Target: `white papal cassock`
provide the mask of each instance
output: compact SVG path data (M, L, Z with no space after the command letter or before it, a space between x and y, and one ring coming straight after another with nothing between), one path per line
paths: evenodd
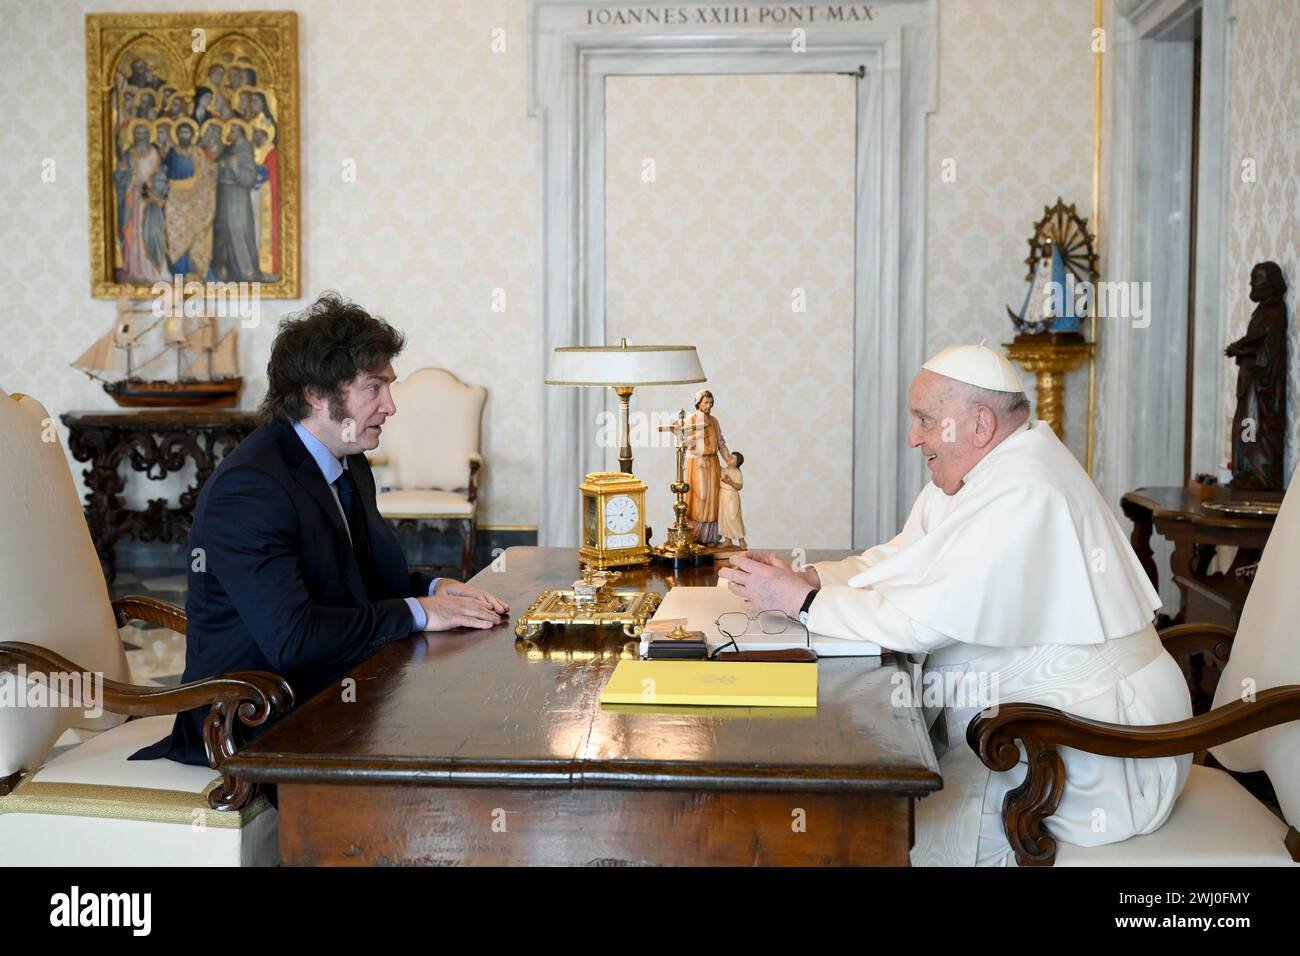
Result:
M918 802L913 864L1015 865L1001 822L1002 797L1025 778L1025 764L1007 773L990 773L965 742L965 727L987 702L968 691L996 691L996 703L1036 702L1095 720L1142 725L1182 720L1192 716L1189 692L1177 664L1163 648L1151 623L1160 601L1117 522L1089 477L1044 421L1024 423L971 469L957 493L949 497L931 482L922 490L899 536L856 557L814 564L823 587L811 606L808 623L812 632L867 640L924 661L921 704L928 689L947 688L941 707L926 708L943 776L943 790ZM1154 830L1165 821L1187 777L1192 756L1146 759L1107 758L1061 747L1067 778L1063 800L1046 825L1058 840L1085 846L1111 843Z

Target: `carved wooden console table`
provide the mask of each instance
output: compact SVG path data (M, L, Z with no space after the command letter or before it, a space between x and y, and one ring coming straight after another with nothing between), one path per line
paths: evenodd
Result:
M1258 500L1280 502L1281 492L1247 492L1216 486L1206 500L1181 487L1145 487L1126 493L1121 500L1121 510L1135 524L1130 540L1153 585L1158 587L1158 575L1150 542L1153 532L1170 539L1174 548L1170 559L1172 578L1182 594L1182 608L1174 618L1158 622L1157 627L1188 622L1210 622L1236 628L1253 578L1225 573L1209 574L1209 565L1218 544L1240 548L1233 567L1257 561L1273 526L1274 518L1234 514L1205 508L1206 502Z
M257 426L254 412L204 409L142 409L134 410L76 411L59 416L69 430L69 448L76 461L91 463L83 473L87 485L86 508L91 535L109 581L115 577L115 543L127 534L141 541L181 541L189 530L198 494L220 460ZM196 465L195 481L179 495L179 507L170 507L164 498L150 499L144 511L127 509L120 499L128 477L120 467L124 461L151 480L159 480L184 468L190 458Z

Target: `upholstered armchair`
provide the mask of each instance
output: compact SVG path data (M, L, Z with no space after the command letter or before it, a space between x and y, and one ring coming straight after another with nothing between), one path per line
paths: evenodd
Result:
M378 511L398 533L426 527L444 531L453 528L458 529L462 544L460 567L462 580L470 576L475 541L480 466L480 427L488 390L480 386L466 385L448 370L423 367L391 387L397 413L385 423L380 449L369 457L376 474Z
M1058 710L1034 704L1007 704L975 718L967 728L967 742L991 771L1009 771L1022 764L1027 768L1024 782L1004 798L1003 823L1019 865L1133 866L1152 865L1295 865L1300 859L1300 704L1300 587L1300 482L1293 482L1284 500L1235 633L1218 625L1178 625L1160 633L1175 660L1202 651L1226 662L1209 711L1177 723L1147 726L1125 726L1076 718ZM1275 790L1285 821L1276 816L1225 770L1196 764L1167 821L1156 831L1097 848L1058 843L1045 826L1069 785L1057 747L1063 746L1103 755L1134 758L1175 756L1207 750L1227 770L1239 773L1264 771Z
M133 685L118 628L137 618L185 632L184 610L147 597L127 597L111 603L67 461L48 411L32 398L0 392L0 458L6 465L0 488L0 740L0 852L6 863L45 865L274 865L278 860L277 812L254 786L219 772L221 763L236 752L240 725L255 727L292 706L292 689L272 673L243 672L172 687ZM127 761L129 754L170 734L176 712L211 704L204 730L209 767L187 766L167 760ZM70 727L100 733L50 759L55 743Z

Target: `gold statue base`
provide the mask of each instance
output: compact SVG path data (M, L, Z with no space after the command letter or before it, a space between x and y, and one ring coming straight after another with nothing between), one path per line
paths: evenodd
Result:
M1008 356L1036 375L1037 391L1036 417L1048 423L1061 441L1065 442L1064 415L1064 392L1065 376L1091 358L1095 350L1095 344L1062 336L1058 339L1054 334L1040 335L1018 335L1012 343L1003 343Z

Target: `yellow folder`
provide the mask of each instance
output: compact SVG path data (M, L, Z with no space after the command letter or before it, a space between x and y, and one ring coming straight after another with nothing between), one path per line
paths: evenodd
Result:
M777 662L722 662L691 660L621 660L601 694L601 702L607 704L658 704L787 707L815 707L817 702L817 666L813 664Z

